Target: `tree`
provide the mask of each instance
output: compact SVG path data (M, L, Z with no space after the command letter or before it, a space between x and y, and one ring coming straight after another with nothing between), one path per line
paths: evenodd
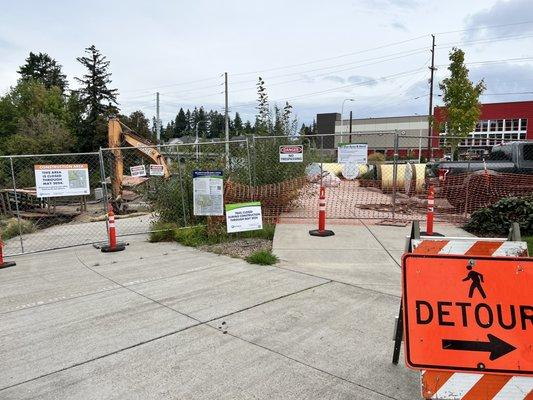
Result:
M270 109L264 80L260 76L256 85L258 94L258 103L257 110L258 108L258 113L256 117L256 132L259 134L268 134L268 126L270 118Z
M235 115L234 122L233 120L234 125L234 129L235 135L240 135L244 133L243 130L243 123L241 118L238 112L236 112Z
M135 133L151 141L155 140L154 133L150 128L150 122L143 112L139 110L133 112L128 116L119 115L119 120L125 125L129 128Z
M47 54L39 52L38 55L30 51L28 58L25 59L25 64L21 66L17 72L21 75L21 80L26 81L31 80L35 80L43 84L48 89L54 87L58 87L63 95L68 85L65 75L61 71L62 66Z
M20 80L16 86L11 88L7 94L0 98L0 137L5 137L17 133L18 125L20 120L37 114L48 114L52 115L58 120L62 122L68 122L69 116L65 98L58 87L54 86L48 89L40 82L32 79L30 80Z
M110 116L115 115L118 111L116 98L118 94L118 90L109 88L111 81L111 74L108 70L110 63L93 45L84 50L89 55L82 57L76 59L87 69L87 73L81 78L75 78L81 85L79 91L80 99L86 110L85 127L81 141L81 150L95 150L101 146L106 146L107 142L107 134L106 121Z
M180 109L175 119L174 130L175 128L174 135L176 137L180 137L184 135L187 130L188 124L187 117L182 107Z
M39 113L19 120L16 134L10 136L4 141L3 146L6 150L6 154L28 154L59 153L71 151L75 143L75 138L68 130L63 122L59 120L52 114L47 114Z
M443 93L443 99L445 106L445 118L447 141L452 146L452 154L456 153L457 147L461 140L474 130L481 113L481 106L479 102L479 97L486 88L483 79L475 85L469 79L468 75L469 71L464 64L464 53L461 49L453 48L449 56L450 64L448 68L451 74L449 78L444 79L439 86Z

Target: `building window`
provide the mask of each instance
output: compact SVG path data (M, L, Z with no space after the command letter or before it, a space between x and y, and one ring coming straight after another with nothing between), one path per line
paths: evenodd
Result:
M482 129L481 130L482 132L486 132L488 131L488 127L489 121L485 120L483 121L481 121L481 125Z
M520 120L518 119L513 119L512 122L512 130L514 131L518 131L520 128L519 124Z
M481 126L480 122L477 122L475 128L475 132L480 132L481 130Z
M499 131L503 131L503 129L504 121L500 119L501 120L497 120L497 130Z
M507 131L511 131L512 129L512 120L505 120L505 130Z
M490 120L489 131L494 132L497 130L497 124L496 120Z
M521 119L521 130L526 131L527 129L527 119Z

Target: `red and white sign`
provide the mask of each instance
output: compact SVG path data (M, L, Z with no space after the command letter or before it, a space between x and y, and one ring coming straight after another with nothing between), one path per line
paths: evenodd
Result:
M279 148L279 161L282 163L303 162L303 145L280 145Z
M135 166L131 166L130 169L130 175L133 177L143 177L147 175L145 165L139 165Z
M150 176L164 176L164 169L163 165L155 164L150 164L149 168L149 172Z
M470 256L406 254L403 259L403 295L406 353L406 362L411 368L421 369L463 371L482 373L522 375L529 376L533 375L533 289L533 259L525 258Z

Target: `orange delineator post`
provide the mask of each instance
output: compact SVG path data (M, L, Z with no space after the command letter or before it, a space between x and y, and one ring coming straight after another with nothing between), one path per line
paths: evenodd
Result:
M1 239L0 240L0 268L5 268L10 267L16 265L16 263L14 262L4 261L3 254L3 243Z
M319 195L319 213L318 230L309 230L309 234L313 236L318 236L322 237L335 235L333 231L325 229L326 219L326 205L325 188L321 185Z
M115 220L113 209L111 205L109 205L108 212L108 236L109 244L106 246L102 246L101 249L102 252L114 252L121 251L125 249L125 245L122 243L117 243L116 237L116 233Z

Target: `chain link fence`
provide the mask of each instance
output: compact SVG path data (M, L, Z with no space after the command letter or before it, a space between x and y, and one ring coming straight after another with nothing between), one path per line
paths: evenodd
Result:
M193 215L193 171L221 171L223 175L225 204L260 201L265 222L273 223L298 220L315 221L318 215L318 195L321 184L326 188L326 211L328 219L342 220L407 221L425 219L427 207L427 194L430 184L436 188L435 215L437 220L463 224L474 211L507 196L533 194L533 142L511 142L506 140L478 142L449 137L428 141L420 136L408 136L396 131L384 132L297 136L252 136L239 140L154 146L102 149L97 153L9 156L0 158L0 227L5 244L4 253L11 255L105 241L107 237L107 208L110 203L116 214L116 228L119 236L135 235L158 229L157 221L170 222L186 227L201 224L218 227L224 227L224 217L205 217ZM35 168L40 165L51 167L74 165L86 166L89 191L82 195L50 197L37 193ZM346 160L346 149L350 146L362 150L367 161ZM300 148L304 151L295 163L280 156L285 149L298 153Z

